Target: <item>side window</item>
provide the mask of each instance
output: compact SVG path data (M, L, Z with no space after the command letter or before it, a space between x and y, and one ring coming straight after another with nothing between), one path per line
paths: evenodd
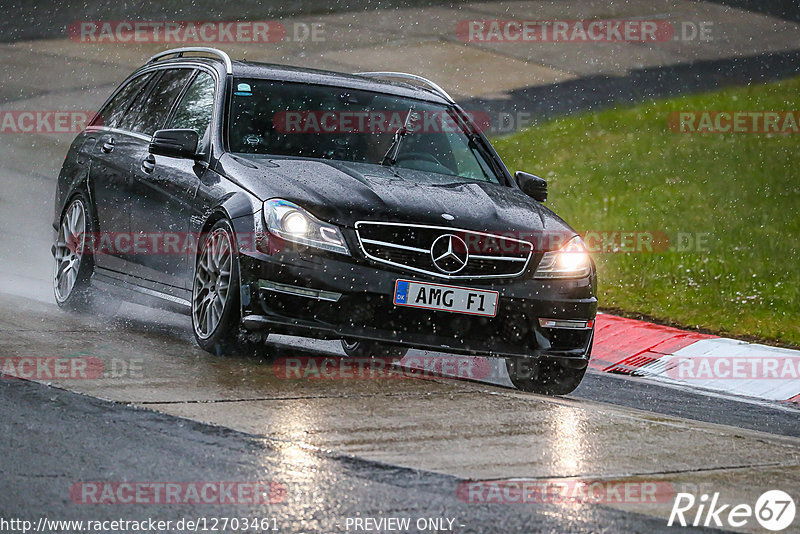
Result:
M164 72L161 77L154 85L146 100L139 103L134 107L122 123L123 128L149 136L163 126L175 101L193 73L193 69L172 69Z
M211 75L201 70L198 75L189 87L180 102L168 127L175 129L192 129L197 132L201 139L198 149L200 153L204 153L208 145L210 133L209 128L212 119L214 104L214 81Z
M145 86L152 76L152 73L146 73L135 78L127 83L100 112L98 117L93 121L93 125L111 127L113 128L119 125L132 102Z

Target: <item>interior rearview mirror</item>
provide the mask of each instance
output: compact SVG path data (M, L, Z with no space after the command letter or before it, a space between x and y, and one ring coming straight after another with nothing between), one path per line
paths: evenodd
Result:
M547 182L542 178L532 174L520 171L515 172L515 180L522 191L529 196L540 202L544 202L547 198Z

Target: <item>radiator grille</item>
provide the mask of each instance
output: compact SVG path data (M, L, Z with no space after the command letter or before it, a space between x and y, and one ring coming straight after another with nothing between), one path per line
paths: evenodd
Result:
M400 223L360 221L355 226L360 246L365 255L371 260L411 271L448 279L516 277L525 272L534 248L529 242L497 234L450 228Z

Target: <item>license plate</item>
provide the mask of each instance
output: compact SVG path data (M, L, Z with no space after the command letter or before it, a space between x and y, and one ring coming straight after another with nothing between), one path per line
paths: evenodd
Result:
M397 280L394 295L394 304L396 305L493 317L496 315L499 297L499 292L438 284L416 282L408 280Z

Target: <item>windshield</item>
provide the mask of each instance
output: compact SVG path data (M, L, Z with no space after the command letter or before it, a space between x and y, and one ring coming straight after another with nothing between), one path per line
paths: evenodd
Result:
M501 179L490 163L482 148L464 128L452 108L424 101L384 94L329 86L318 86L269 80L238 78L235 82L229 117L229 146L234 153L314 158L385 165L441 175L442 182L475 181L501 183ZM389 150L397 153L395 157L386 159ZM399 130L403 143L396 143Z

